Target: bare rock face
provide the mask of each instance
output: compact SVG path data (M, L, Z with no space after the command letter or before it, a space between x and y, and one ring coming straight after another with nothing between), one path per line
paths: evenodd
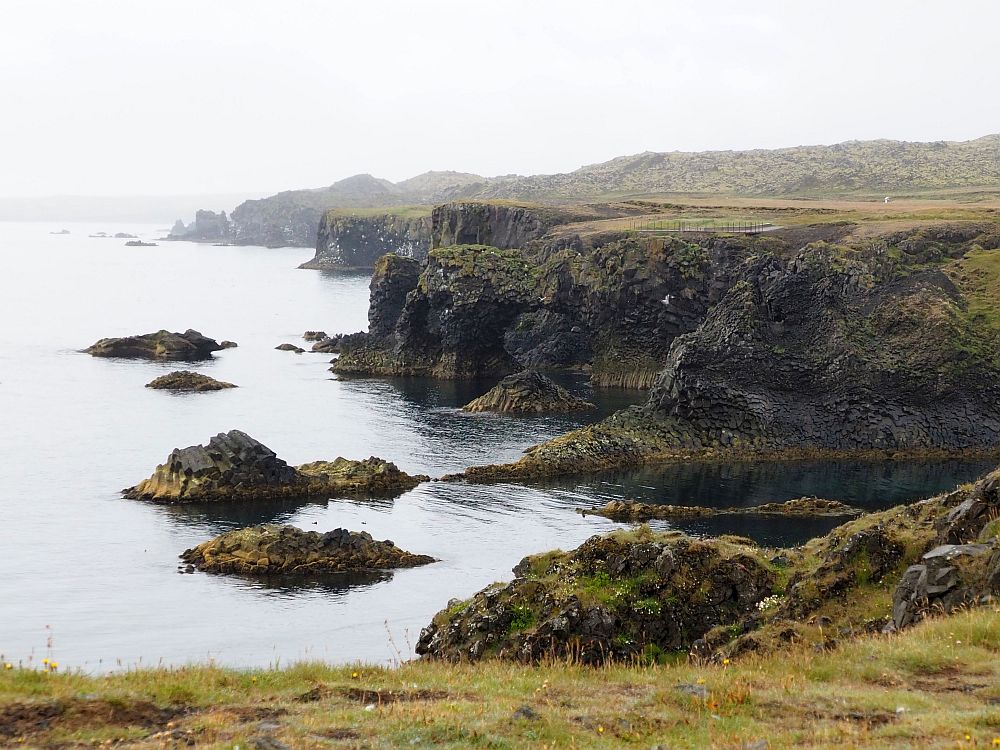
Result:
M463 407L464 411L475 412L492 411L522 413L557 413L595 409L594 404L581 398L576 397L544 375L534 370L526 370L506 377L492 389Z
M996 594L1000 594L1000 545L975 543L941 545L924 554L919 563L909 567L902 576L893 595L893 623L897 629L919 621L932 612L944 612L990 600Z
M191 371L182 370L169 373L159 377L146 384L147 388L166 390L200 392L236 388L234 384L217 380L209 376Z
M378 541L366 532L354 532L341 528L324 533L301 530L293 526L268 524L227 532L183 553L180 558L198 569L209 572L266 575L303 575L336 572L413 567L435 562L435 558L408 552L399 548L390 540Z
M164 330L142 335L117 338L103 338L83 351L93 356L174 361L197 361L211 358L213 352L224 349L216 340L206 337L191 328L182 333L171 332Z
M317 462L297 468L289 465L263 444L238 429L214 436L205 446L199 445L172 451L166 462L158 467L151 477L123 491L124 497L172 503L230 500L271 499L320 495L366 494L391 496L411 489L429 477L407 475L391 463L374 457L359 462L340 458L330 462Z

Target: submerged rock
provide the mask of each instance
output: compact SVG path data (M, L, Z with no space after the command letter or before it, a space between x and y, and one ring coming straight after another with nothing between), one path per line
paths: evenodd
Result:
M349 494L394 495L408 490L429 478L422 475L412 476L400 471L394 464L374 457L361 461L338 458L331 462L316 462L296 468L289 465L263 444L238 429L213 436L205 446L199 445L172 451L166 462L158 467L151 477L123 491L124 497L170 503L227 500L274 499L285 497L330 496Z
M184 552L180 558L200 570L210 572L248 574L286 574L297 575L335 572L413 567L435 562L435 558L403 551L390 540L378 541L366 532L354 532L341 528L324 533L305 531L289 525L268 524L240 529L225 533Z
M157 378L146 384L146 388L181 391L213 391L232 388L237 388L234 384L217 380L209 376L191 371L175 371Z
M594 404L581 398L576 397L544 375L534 370L526 370L506 377L492 389L464 406L464 411L475 412L493 411L502 412L531 413L556 413L595 409Z
M154 333L126 337L101 339L83 351L93 356L102 357L135 358L174 361L195 361L211 358L212 353L223 348L216 340L206 337L191 328L182 333L161 330Z
M773 515L819 517L860 515L863 511L838 501L809 497L803 497L777 503L769 503L756 506L740 507L714 508L702 506L687 506L650 504L626 500L611 500L602 507L576 510L581 514L602 516L615 521L639 523L655 519L665 519L727 515Z

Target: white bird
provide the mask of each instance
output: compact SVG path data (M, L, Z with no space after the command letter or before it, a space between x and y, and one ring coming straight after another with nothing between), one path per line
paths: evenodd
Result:
M668 306L670 305L670 302L673 295L672 295L668 293L661 302L663 305Z

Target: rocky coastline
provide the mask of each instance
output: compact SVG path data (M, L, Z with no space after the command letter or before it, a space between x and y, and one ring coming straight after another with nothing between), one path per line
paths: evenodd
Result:
M826 650L842 639L870 632L895 632L932 614L992 602L1000 591L1000 469L974 483L928 500L862 516L794 549L764 549L740 538L696 539L677 533L654 533L647 528L593 537L571 552L554 551L525 558L514 569L514 581L492 585L465 601L451 602L421 633L416 652L426 658L464 661L497 658L531 662L570 657L588 663L641 659L653 661L677 651L720 661L742 654L785 648L791 643L813 644Z
M357 270L374 268L379 258L390 253L418 260L425 259L431 243L431 218L429 210L421 215L412 216L388 213L374 216L345 214L342 209L332 209L325 213L319 224L316 242L316 255L298 268L318 270Z
M172 450L165 463L158 466L150 477L123 491L123 497L165 503L282 499L291 497L360 495L392 497L406 492L429 478L423 475L411 476L399 470L394 464L375 457L357 461L339 457L332 461L316 461L293 468L263 444L238 429L213 436L207 444Z

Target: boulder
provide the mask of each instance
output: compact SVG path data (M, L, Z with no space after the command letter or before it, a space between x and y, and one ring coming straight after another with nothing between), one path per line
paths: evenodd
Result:
M306 331L302 337L305 341L315 342L324 340L329 336L323 331Z
M223 348L216 340L206 337L194 330L188 329L183 333L179 333L162 330L148 334L118 338L103 338L83 351L93 356L176 361L197 361L211 358L212 353Z
M340 458L330 462L316 462L296 468L289 465L263 444L238 429L213 436L206 445L198 445L172 451L165 463L157 467L153 475L123 492L124 497L170 503L234 500L273 499L288 497L329 496L356 494L390 496L409 490L429 478L422 475L412 476L400 471L394 464L374 457L359 462Z
M544 375L534 370L526 370L505 377L494 388L464 406L464 411L475 412L492 411L518 413L560 413L595 409L595 404L573 395Z
M1000 593L1000 547L992 544L942 544L923 555L920 562L907 568L893 594L893 624L898 629L916 622L932 612L949 612L957 608L981 603Z
M228 340L224 340L220 342L220 347L223 349L235 348L238 347L238 343Z
M276 350L283 351L290 351L299 354L303 353L304 349L293 344L288 343L284 343L275 347Z
M147 388L167 390L200 392L205 391L213 391L232 388L237 388L234 384L217 380L209 376L191 371L175 371L159 377L146 384Z
M202 571L219 573L300 575L413 567L435 562L435 558L403 551L390 540L378 541L366 532L354 532L341 528L324 533L301 530L293 526L270 524L239 529L225 533L184 552L180 557L185 562Z

